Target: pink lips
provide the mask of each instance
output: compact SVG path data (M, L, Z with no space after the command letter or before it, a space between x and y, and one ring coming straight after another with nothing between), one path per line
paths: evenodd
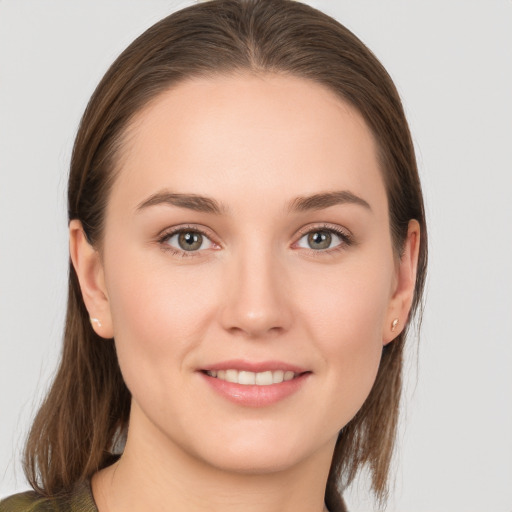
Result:
M211 388L226 399L238 405L253 407L262 407L274 404L297 392L307 380L312 373L304 368L277 361L267 361L258 363L241 360L229 360L207 366L201 369L200 374ZM258 373L272 371L292 372L296 374L293 379L266 385L241 384L224 380L211 376L217 371L235 369L239 371Z
M207 371L215 370L213 371L232 369L236 369L244 371L257 372L281 370L288 371L292 371L299 374L307 372L307 369L297 366L278 361L253 362L237 359L212 364L201 369Z

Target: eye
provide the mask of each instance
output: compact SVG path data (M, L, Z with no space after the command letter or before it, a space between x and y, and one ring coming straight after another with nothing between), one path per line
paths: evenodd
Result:
M315 229L309 231L302 236L297 243L297 246L306 249L312 249L316 251L326 251L330 249L336 249L346 245L350 245L351 241L349 234L337 229L331 228L323 227Z
M208 249L213 247L213 242L203 233L195 229L180 229L164 235L161 240L162 244L167 245L178 251L175 252L196 252L200 250Z

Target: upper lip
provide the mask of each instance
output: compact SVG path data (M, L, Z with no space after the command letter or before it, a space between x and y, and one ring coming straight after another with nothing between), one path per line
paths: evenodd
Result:
M234 369L242 371L247 371L257 373L267 371L278 371L276 370L291 371L298 374L307 372L308 370L302 367L296 365L274 360L270 361L266 361L256 362L238 359L228 360L212 364L201 368L202 371L213 371Z

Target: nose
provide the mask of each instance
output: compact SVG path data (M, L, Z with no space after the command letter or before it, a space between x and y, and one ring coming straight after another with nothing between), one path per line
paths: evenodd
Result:
M293 318L287 274L270 250L262 252L260 244L260 251L245 251L244 255L234 258L226 266L226 292L221 313L221 321L223 328L233 334L255 339L270 337L286 331L290 328Z

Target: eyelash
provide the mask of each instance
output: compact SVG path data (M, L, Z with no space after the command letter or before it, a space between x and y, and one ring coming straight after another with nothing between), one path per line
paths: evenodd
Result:
M298 231L300 236L295 244L308 234L318 232L324 232L333 233L340 238L341 243L332 248L320 250L309 249L309 252L316 257L328 254L331 255L347 248L354 244L353 236L349 232L337 227L326 224ZM194 226L183 226L178 228L174 228L165 232L158 237L157 242L164 251L169 252L174 256L185 258L198 256L201 251L189 251L179 250L166 243L173 235L185 232L191 232L198 233L207 238L215 244L211 239L211 235L201 228Z

